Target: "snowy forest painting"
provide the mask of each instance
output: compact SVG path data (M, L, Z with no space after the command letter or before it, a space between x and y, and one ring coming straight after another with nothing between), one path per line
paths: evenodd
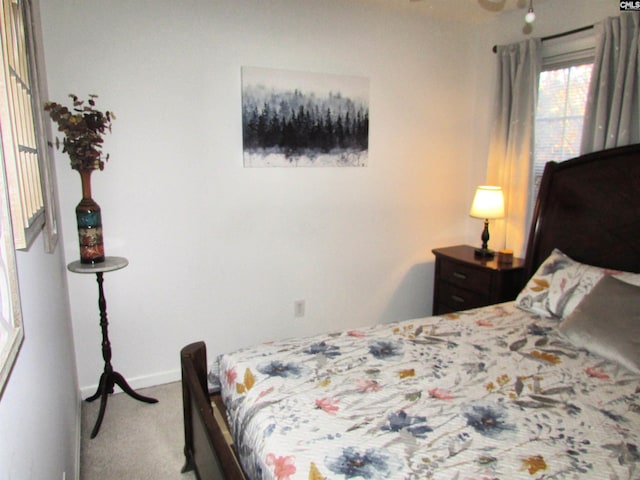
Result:
M368 102L369 83L367 78L290 71L250 67L242 67L242 105L243 155L245 167L311 167L315 166L352 167L363 167L367 165L368 152L369 111Z

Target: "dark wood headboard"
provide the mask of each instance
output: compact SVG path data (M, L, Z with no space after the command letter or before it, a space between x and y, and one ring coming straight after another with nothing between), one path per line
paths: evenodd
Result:
M640 144L591 153L560 163L550 162L546 166L534 212L526 253L525 273L528 279L556 247L577 261L597 266L640 273Z

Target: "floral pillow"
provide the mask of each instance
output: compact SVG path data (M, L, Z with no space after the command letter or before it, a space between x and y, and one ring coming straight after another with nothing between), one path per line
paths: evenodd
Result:
M633 285L640 286L640 274L606 269L577 262L559 250L555 248L550 256L544 261L516 299L516 306L528 312L548 317L564 318L571 314L576 307L583 299L605 275L614 275L617 279Z
M515 301L516 306L523 310L546 317L554 316L547 307L548 301L549 291L553 277L559 272L570 265L571 259L555 248L548 258L543 262L524 288L519 294Z
M559 318L566 318L573 312L578 305L592 290L604 276L609 275L631 285L640 286L640 274L607 269L580 263L563 254L566 259L565 266L552 277L547 298L547 309L555 316Z

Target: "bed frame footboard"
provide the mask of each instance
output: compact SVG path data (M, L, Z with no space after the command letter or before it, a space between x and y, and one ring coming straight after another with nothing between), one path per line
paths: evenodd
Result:
M235 453L225 420L225 414L219 409L224 408L219 397L212 399L209 395L207 384L207 364L206 347L204 342L198 342L185 346L181 351L182 384L185 444L184 450L185 464L181 472L195 471L198 480L246 480Z

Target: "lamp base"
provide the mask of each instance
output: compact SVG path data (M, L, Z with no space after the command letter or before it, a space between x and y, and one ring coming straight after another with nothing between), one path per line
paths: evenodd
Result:
M478 248L474 249L474 254L476 257L485 258L493 258L495 255L495 251L491 250L487 248Z

